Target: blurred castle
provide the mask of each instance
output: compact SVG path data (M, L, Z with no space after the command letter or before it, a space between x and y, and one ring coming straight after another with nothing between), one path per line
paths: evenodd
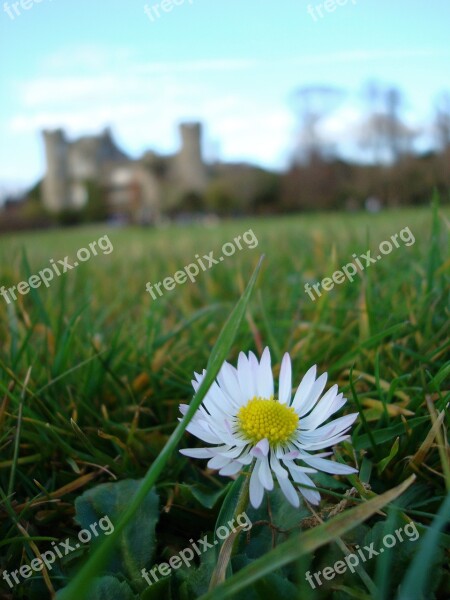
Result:
M78 211L86 206L93 188L97 191L109 214L140 222L152 222L158 219L163 202L166 209L186 194L200 195L204 193L209 179L207 169L202 157L201 142L201 123L185 123L180 125L181 147L178 153L172 156L160 156L151 151L147 152L139 159L133 160L116 146L109 128L97 136L86 136L73 141L68 141L63 130L43 131L47 166L41 189L42 204L49 212L58 213L67 210Z

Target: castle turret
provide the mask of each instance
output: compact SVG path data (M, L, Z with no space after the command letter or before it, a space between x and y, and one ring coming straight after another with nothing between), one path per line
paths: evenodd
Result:
M201 192L205 189L207 182L207 177L205 165L202 158L201 141L202 127L200 123L185 123L180 125L181 145L181 149L176 157L177 177L180 186L186 191Z
M43 131L43 135L45 146L47 168L43 183L43 203L46 209L52 212L59 212L67 206L68 200L67 159L67 143L63 131L59 129L54 131Z

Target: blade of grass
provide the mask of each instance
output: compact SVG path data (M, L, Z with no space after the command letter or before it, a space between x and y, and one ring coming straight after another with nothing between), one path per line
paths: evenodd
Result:
M434 191L432 201L433 216L429 255L428 254L427 277L427 295L430 294L434 286L434 276L439 266L442 262L440 256L439 240L440 236L439 204L439 194L436 189Z
M17 423L15 441L13 459L12 465L7 492L7 496L11 495L14 489L15 478L19 455L20 441L22 422L23 405L26 392L31 373L31 366L26 375L21 395L17 419Z
M350 370L349 380L352 396L357 406L360 417L365 430L368 436L375 456L380 460L379 451L377 445L373 436L371 428L368 424L362 407L359 401L358 396L354 387L353 378L353 365Z
M421 543L420 547L414 558L400 587L397 600L419 600L425 597L428 591L426 587L427 582L433 571L431 567L438 547L439 536L441 531L449 521L450 509L450 493L449 493Z

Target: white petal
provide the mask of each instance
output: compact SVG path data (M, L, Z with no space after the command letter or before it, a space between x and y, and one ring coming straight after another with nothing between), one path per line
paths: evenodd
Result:
M294 465L290 464L292 465L287 465L292 476L295 482L305 485L310 486L315 488L315 484L304 472ZM311 490L300 486L299 490L304 497L312 504L316 505L320 503L321 498L319 492L315 490Z
M295 507L298 508L300 504L300 499L298 494L295 488L290 481L289 478L285 478L283 477L279 478L277 477L280 487L290 504Z
M348 429L357 417L359 413L352 413L354 414L346 415L334 420L329 423L318 428L313 431L306 431L308 432L301 431L299 438L302 443L310 442L315 443L340 435L347 429Z
M225 476L229 476L237 474L242 468L241 464L237 462L232 462L227 465L221 469L219 470L219 474Z
M188 448L182 449L180 451L181 454L191 458L202 459L211 458L214 454L211 449L207 448Z
M303 378L297 390L292 403L292 406L297 409L300 407L300 403L305 399L306 399L315 381L316 376L317 366L313 365L307 372Z
M264 488L259 480L258 473L259 467L258 463L256 463L251 475L250 480L249 490L250 502L255 509L260 507L263 498L264 492Z
M203 402L203 403L210 413L218 416L226 416L230 418L235 414L235 406L229 399L227 395L223 393L217 382L213 382Z
M247 452L240 456L239 459L237 459L240 464L243 465L249 465L255 460L253 455L248 451Z
M272 451L270 458L270 463L272 471L274 472L278 480L280 480L280 478L287 478L288 474L287 470L282 467L281 464L278 459Z
M244 401L243 400L242 393L238 382L236 369L226 361L222 366L217 378L219 385L226 394L234 406L238 407L242 405Z
M248 359L244 353L240 352L238 360L238 378L243 397L248 401L252 399L256 394L255 386L253 381L252 370Z
M231 437L232 435L233 437L233 430L232 425L229 419L224 419L223 422L224 427L225 425L225 429Z
M257 393L257 384L259 373L259 362L257 358L254 353L250 351L249 354L249 362L251 370L252 375L252 379L254 387L254 392L256 396Z
M206 371L207 370L203 370L203 373L201 374L194 372L194 375L197 382L200 383L203 379L205 375Z
M208 461L207 466L211 469L217 470L222 468L230 463L230 459L229 458L218 455L217 455L213 457Z
M279 402L283 404L290 404L292 388L292 369L290 357L288 353L285 353L281 365L279 383Z
M345 434L343 435L339 435L316 442L296 443L297 447L302 450L308 450L308 451L324 449L338 444L350 438L350 435Z
M217 447L215 453L233 459L238 458L241 454L243 449L242 446L235 447L231 448L228 446Z
M300 402L299 411L300 416L303 417L310 412L311 409L313 408L324 389L327 381L328 376L327 373L323 373L316 381L313 385L308 395L303 402Z
M340 463L333 461L327 460L314 456L302 455L301 458L302 461L320 471L332 474L346 474L357 473L358 470L350 466Z
M284 454L284 458L287 459L295 459L299 457L300 455L300 451L296 450L292 450Z
M318 470L310 467L298 466L297 464L296 466L301 472L305 473L309 473L314 474L318 472Z
M185 404L180 404L179 407L180 413L184 416L186 413L189 407L189 405Z
M311 413L300 421L300 428L306 430L311 430L315 429L329 418L333 414L339 410L346 402L342 394L337 395L338 386L334 384L319 401Z
M266 457L268 454L270 446L268 441L265 437L257 443L251 451L252 454L257 457Z
M232 443L229 443L229 445L236 446L240 448L243 449L243 447L248 445L248 443L246 440L239 437L238 437L235 432L232 436Z
M274 395L274 389L273 376L271 368L271 361L270 352L267 346L262 355L259 367L259 371L257 383L257 391L259 397L268 399Z
M260 460L260 462L258 474L259 480L266 490L272 490L274 486L273 479L271 471L267 457Z
M201 405L202 409L205 410L216 419L226 416L231 416L234 412L232 403L228 399L223 393L217 383L213 382L206 395ZM205 369L202 375L195 373L196 380L192 380L191 382L195 392L197 392L206 373Z
M287 466L293 466L298 469L302 470L304 472L313 473L317 473L316 469L309 467L299 466L292 457L292 451L283 455L280 454L278 457L280 464L283 464ZM303 460L303 454L307 454L304 452L297 458ZM288 476L287 471L286 472L286 476Z
M187 431L206 443L217 444L223 442L218 436L206 430L201 426L191 421L186 428L186 432Z

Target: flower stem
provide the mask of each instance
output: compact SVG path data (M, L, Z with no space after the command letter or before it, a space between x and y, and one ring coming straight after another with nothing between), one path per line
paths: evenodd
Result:
M224 542L219 553L218 560L211 577L209 588L210 591L225 581L227 568L233 555L236 553L239 539L240 530L234 529L234 524L236 520L247 508L249 500L249 486L252 467L243 471L244 478L238 494L234 513L234 517L231 523L233 523L233 533Z
M248 470L244 471L245 478L244 480L237 499L236 507L234 513L234 520L240 515L247 509L249 502L249 491L250 479L253 468L252 465ZM239 537L237 535L234 541L232 550L231 554L232 556L236 553Z

